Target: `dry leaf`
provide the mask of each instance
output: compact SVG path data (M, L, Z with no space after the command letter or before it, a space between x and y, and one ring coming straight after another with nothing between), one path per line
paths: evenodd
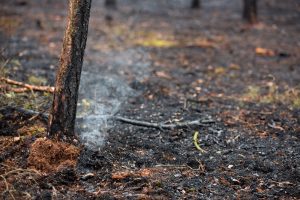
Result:
M258 47L255 49L255 53L258 55L263 56L275 56L275 51L272 51L274 50Z
M151 172L149 169L143 169L140 171L140 175L143 177L147 177L150 176Z
M132 175L132 172L128 171L121 171L113 173L112 174L112 179L123 179L128 177Z
M200 38L197 39L189 43L188 42L188 46L196 46L202 48L216 48L216 44L213 42L206 39Z
M240 66L236 64L230 64L229 69L234 70L239 70L240 68Z
M264 191L264 190L258 187L256 189L258 193L263 193Z
M172 77L170 75L163 71L158 71L154 73L156 74L155 75L158 77L168 79L172 79Z
M154 96L155 95L151 94L146 97L150 100L153 100Z
M226 71L227 70L223 67L217 67L216 69L215 67L214 73L217 74L224 74Z
M284 127L283 129L281 126L274 124L276 123L270 124L269 122L268 126L272 128L280 130L280 131L284 131Z

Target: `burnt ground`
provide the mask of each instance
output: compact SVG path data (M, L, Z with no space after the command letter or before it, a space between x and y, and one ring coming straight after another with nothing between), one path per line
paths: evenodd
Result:
M162 130L142 127L116 122L105 133L103 144L96 146L83 145L75 168L66 166L51 171L51 165L46 172L32 167L36 161L29 162L31 143L46 135L46 122L39 117L16 111L14 106L46 113L51 104L51 94L34 92L16 93L4 87L0 90L0 133L1 137L0 162L0 191L2 199L190 199L300 199L300 148L299 143L300 125L300 3L296 0L277 1L267 0L259 2L259 24L251 26L241 20L241 1L225 0L203 1L202 10L190 10L188 1L143 1L125 0L119 2L118 9L104 9L102 0L93 2L88 40L83 70L101 77L116 77L125 81L116 85L128 84L129 89L113 85L106 96L120 100L122 104L115 114L133 119L156 122L178 122L199 119L213 121L204 125L170 130ZM1 3L0 14L1 76L38 85L53 85L61 47L67 7L66 2L57 0L46 1L30 0L8 0ZM193 138L195 131L199 132L198 144L207 152L201 153L194 145Z

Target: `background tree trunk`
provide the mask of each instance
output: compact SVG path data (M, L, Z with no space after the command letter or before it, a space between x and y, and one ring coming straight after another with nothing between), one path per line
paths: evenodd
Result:
M192 0L191 7L192 9L196 9L201 8L201 0Z
M66 141L72 141L75 136L74 129L75 125L76 111L78 95L78 91L80 80L82 66L88 31L88 27L90 12L91 0L69 0L69 10L66 30L64 36L62 53L60 59L60 65L56 77L55 89L52 107L50 114L48 129L48 137Z
M109 8L116 8L117 7L117 3L116 0L105 0L105 6Z
M243 18L248 21L248 22L252 24L257 23L258 19L257 21L257 0L244 0L244 7L243 14Z

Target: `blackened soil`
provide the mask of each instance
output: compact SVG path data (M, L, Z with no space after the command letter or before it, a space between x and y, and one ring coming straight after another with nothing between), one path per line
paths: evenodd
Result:
M139 120L157 122L174 122L199 119L213 121L205 125L171 130L163 130L134 126L114 121L114 126L109 130L104 144L98 149L82 148L76 169L66 168L56 173L46 174L39 172L26 171L29 146L36 138L45 136L39 128L34 135L24 134L24 129L39 125L45 127L39 119L8 111L5 106L13 104L9 101L11 94L1 90L0 97L8 102L1 102L0 129L1 138L0 159L0 195L5 199L119 199L300 199L300 148L299 143L300 125L300 3L296 0L277 1L273 0L259 1L259 25L247 25L241 18L242 0L226 0L204 1L201 10L190 10L188 1L143 1L125 0L120 2L117 9L105 9L102 1L94 1L92 11L84 68L100 73L108 69L125 79L138 95L127 97L117 115ZM67 8L66 1L9 0L1 3L0 14L0 24L1 62L9 60L5 67L9 77L24 82L32 75L44 77L49 85L53 85L61 46ZM199 132L198 144L207 152L202 153L194 146L193 138L195 131ZM142 52L148 60L141 59L138 63L133 59L135 52ZM123 55L121 60L113 55ZM50 101L44 107L49 107Z

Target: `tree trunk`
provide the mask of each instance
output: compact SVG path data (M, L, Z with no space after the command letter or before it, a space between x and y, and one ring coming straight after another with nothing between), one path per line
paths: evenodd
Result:
M116 0L105 0L105 6L108 8L116 8L117 7L117 3Z
M243 14L243 18L249 22L249 23L253 24L257 23L257 0L244 0L244 7Z
M50 114L48 128L48 137L70 142L75 138L74 128L75 126L76 111L78 95L78 91L80 80L82 66L88 31L88 27L90 12L91 0L69 0L69 9L67 25L63 41L63 46L60 59L60 65L57 72L53 102Z
M196 9L201 8L201 0L192 0L191 7L192 9Z

